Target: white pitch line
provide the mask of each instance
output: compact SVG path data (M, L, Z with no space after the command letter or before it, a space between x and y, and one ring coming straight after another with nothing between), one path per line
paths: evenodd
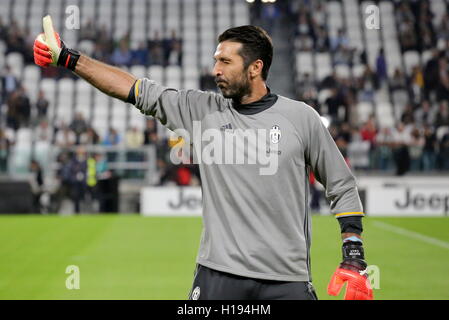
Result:
M391 225L383 222L377 221L373 221L373 224L378 227L398 234L406 236L410 238L416 239L433 245L444 248L449 250L449 242L448 242L434 238L415 232L402 228Z

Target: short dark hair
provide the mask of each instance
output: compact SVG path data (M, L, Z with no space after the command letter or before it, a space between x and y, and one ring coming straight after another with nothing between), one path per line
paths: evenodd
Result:
M242 43L242 48L239 53L242 57L244 62L244 67L246 68L253 62L258 59L262 59L263 63L262 76L263 80L266 80L268 76L268 72L272 62L273 54L273 46L271 38L265 30L259 27L250 25L246 25L228 29L221 34L218 38L218 42L220 43L224 41L230 41Z

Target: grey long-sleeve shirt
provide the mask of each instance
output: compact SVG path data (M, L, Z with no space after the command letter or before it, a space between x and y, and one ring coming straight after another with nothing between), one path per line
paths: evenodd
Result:
M275 174L261 174L262 161L251 164L250 160L256 149L261 149L259 142L238 147L235 152L244 156L247 161L243 164L198 163L202 179L203 209L203 229L197 262L212 269L253 278L287 281L311 281L310 267L311 219L308 207L308 168L312 169L317 179L324 185L332 213L338 218L346 216L364 216L355 180L333 140L316 111L304 103L269 93L261 101L247 105L238 105L218 94L193 90L177 90L165 87L147 79L139 79L136 85L136 107L143 113L154 117L171 130L184 129L193 137L196 126L202 134L213 128L214 140L229 137L243 140L241 132L259 129L267 134L262 140L267 155L277 156ZM206 138L201 145L194 145L197 156L207 144Z

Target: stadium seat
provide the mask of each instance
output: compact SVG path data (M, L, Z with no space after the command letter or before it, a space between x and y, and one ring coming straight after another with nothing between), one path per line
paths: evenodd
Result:
M408 51L404 53L404 61L406 69L407 74L410 75L414 66L420 66L420 54L416 51Z
M298 52L296 56L297 70L298 74L300 74L309 73L313 78L314 74L314 69L312 53L310 52Z
M162 66L157 65L153 65L148 68L148 74L149 78L161 84L164 84L164 77L163 75L164 71L162 67Z
M145 67L144 66L136 65L137 66L132 66L130 70L131 74L132 74L137 78L142 78L147 77L147 71Z
M75 97L76 101L75 111L77 112L81 112L86 120L87 122L91 116L91 108L92 100L93 92L92 94L93 89L91 85L85 81L81 80L77 80L76 83L76 93Z
M12 11L11 13L18 25L23 29L26 27L27 16L27 12L28 8L27 0L14 0L12 3Z
M96 0L84 0L82 1L81 12L81 17L80 15L81 20L81 24L84 25L89 22L89 21L94 22L96 15Z
M38 161L43 168L41 169L46 170L50 169L51 161L53 160L52 158L51 149L51 144L47 141L41 141L39 140L35 142L34 147L34 156L33 158Z
M57 103L58 105L56 115L57 122L61 120L66 123L70 123L72 121L73 115L74 106L75 88L74 80L72 79L65 78L58 81L58 96Z
M16 52L12 52L7 55L6 56L6 63L10 66L12 73L19 79L23 78L22 77L22 73L24 65L23 57L20 53Z
M331 61L330 54L328 53L316 53L315 56L316 74L316 79L320 81L332 73Z
M55 113L56 89L56 83L55 79L43 79L40 81L41 89L44 93L45 97L48 101L49 102L48 111L48 117L50 120L50 125Z
M357 103L357 108L358 122L361 123L362 123L368 120L369 117L373 114L374 108L373 104L369 102L362 102L364 101Z
M92 56L93 52L94 52L95 44L93 41L89 40L83 40L78 43L78 50L83 53L89 56Z
M9 23L10 21L10 6L13 1L14 0L3 0L1 3L2 8L0 11L0 16L3 22L5 23Z

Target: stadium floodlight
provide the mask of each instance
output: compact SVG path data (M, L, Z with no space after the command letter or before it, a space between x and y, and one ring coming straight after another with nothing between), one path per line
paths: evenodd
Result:
M246 2L250 3L254 3L256 1L254 0L246 0Z

